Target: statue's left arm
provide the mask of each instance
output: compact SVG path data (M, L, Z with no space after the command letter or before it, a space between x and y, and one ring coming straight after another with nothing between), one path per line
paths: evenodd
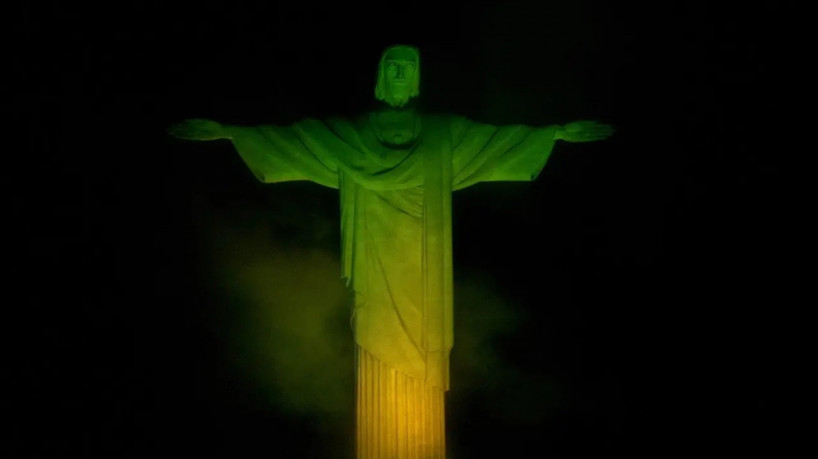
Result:
M603 140L612 135L615 131L612 126L594 121L581 120L569 123L563 126L559 126L555 134L555 139L576 143L583 142L590 142Z
M453 153L453 189L461 189L483 181L530 181L535 179L543 169L557 141L584 142L602 140L614 133L611 126L592 121L578 121L562 125L539 127L520 125L495 126L471 121L464 118L455 118L451 124L451 130Z

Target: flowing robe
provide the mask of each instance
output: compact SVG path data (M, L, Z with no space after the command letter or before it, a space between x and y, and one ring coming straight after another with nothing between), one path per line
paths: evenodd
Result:
M442 392L449 389L448 359L453 343L453 324L451 192L484 181L530 181L537 177L547 161L554 144L555 127L536 128L522 125L492 126L456 116L426 115L421 118L422 131L414 143L404 149L380 143L371 116L354 119L304 120L289 126L229 127L232 142L251 171L261 182L271 183L295 180L308 180L340 190L343 277L354 292L355 305L351 322L358 351L359 444L359 457L403 457L407 447L401 445L420 435L419 457L442 457L442 452L422 449L426 443L442 443ZM413 427L401 410L423 417L422 427ZM388 427L372 426L371 418L383 418ZM403 436L391 433L396 429L410 433Z

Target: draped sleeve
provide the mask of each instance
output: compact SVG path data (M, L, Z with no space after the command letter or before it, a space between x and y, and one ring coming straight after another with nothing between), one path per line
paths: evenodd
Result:
M260 181L267 183L307 180L332 188L339 188L338 169L335 159L321 148L316 148L315 144L335 135L324 124L313 120L307 120L288 126L274 126L270 125L250 126L227 126L232 143L247 166Z
M461 117L453 118L450 128L452 143L452 182L454 191L485 181L530 181L535 179L544 167L552 151L558 126L534 127L522 125L495 126L476 122Z

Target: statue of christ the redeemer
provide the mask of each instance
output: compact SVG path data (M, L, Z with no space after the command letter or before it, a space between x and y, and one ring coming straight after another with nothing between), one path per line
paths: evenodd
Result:
M556 141L583 142L605 139L614 132L610 126L588 120L537 128L523 125L492 126L457 116L418 114L410 101L419 95L420 55L416 47L399 45L385 49L379 62L375 95L383 107L353 119L306 119L288 126L230 126L196 118L170 127L170 133L180 138L194 140L229 139L254 175L264 183L307 180L340 190L343 277L354 292L353 330L357 349L356 447L358 459L411 458L445 458L444 393L449 387L449 354L453 344L453 312L451 192L485 181L531 181L540 174Z

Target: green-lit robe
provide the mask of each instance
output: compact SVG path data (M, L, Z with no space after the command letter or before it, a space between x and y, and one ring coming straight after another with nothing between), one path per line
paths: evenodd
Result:
M453 344L452 304L451 192L484 181L528 181L536 178L545 164L554 144L555 127L536 128L518 125L496 127L455 116L422 116L421 129L416 141L406 148L389 147L377 139L372 115L354 119L306 120L287 126L229 127L233 143L247 165L259 180L268 183L296 180L308 180L340 190L342 240L343 276L356 295L352 321L355 340L360 347L385 364L407 375L444 390L448 389L448 356Z

